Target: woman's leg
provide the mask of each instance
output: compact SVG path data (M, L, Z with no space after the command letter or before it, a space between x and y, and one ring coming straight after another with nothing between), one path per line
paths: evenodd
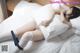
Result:
M23 49L25 47L28 42L28 41L32 40L33 41L38 41L44 39L44 37L41 31L37 30L33 31L24 33L20 40L19 44Z
M28 23L27 23L24 25L15 30L15 35L16 33L17 37L21 37L24 33L30 31L34 31L35 30L37 26L35 22L36 21L32 21Z
M32 31L36 29L36 25L34 21L30 21L32 22L27 23L24 25L14 30L13 30L17 38L18 36L18 38L21 37L24 32ZM11 40L12 39L12 35L10 29L9 31L3 32L0 33L0 42L5 42L3 41ZM5 28L5 30L6 30L6 29Z
M41 31L37 30L33 31L27 32L23 34L20 40L19 45L21 48L24 48L28 42L28 41L32 40L33 41L37 41L45 39L44 38L44 37ZM16 51L20 49L18 48L17 48Z
M7 33L0 33L0 43L3 42L7 41L12 39L11 33L9 32L5 32Z

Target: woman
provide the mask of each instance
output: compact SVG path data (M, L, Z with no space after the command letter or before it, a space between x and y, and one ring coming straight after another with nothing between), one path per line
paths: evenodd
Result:
M30 7L30 4L27 2L23 1L18 5L17 6L14 11L12 16L3 21L0 25L0 29L2 29L2 31L0 31L0 40L1 38L0 42L7 40L12 39L12 35L11 37L12 33L11 35L11 30L13 30L16 36L17 37L22 39L24 39L20 37L23 36L27 35L27 39L26 37L27 40L30 36L32 37L33 36L32 40L33 39L35 41L41 40L45 38L44 37L42 33L38 28L39 28L38 25L42 25L47 26L49 23L52 18L52 17L49 18L49 19L44 16L42 15L42 19L44 17L46 18L45 23L44 21L41 23L42 20L39 22L38 21L35 17L34 19L32 18L36 16L34 16L32 17L31 13L33 10L31 9L35 9L36 10L41 7L41 5L35 4L33 2L33 6L32 3ZM48 13L49 15L49 13L51 14L47 17L51 16L53 16L53 12L54 13L52 8L51 5L47 5L42 8L40 9L44 9L43 12L45 9L44 15L46 14L46 10ZM22 3L23 3L23 5L19 5ZM47 11L47 10L51 10L49 11L51 12ZM40 14L38 17L41 16ZM27 6L25 6L26 3ZM24 8L19 8L22 7ZM35 21L36 19L36 23ZM48 24L46 24L47 22ZM21 47L23 47L22 45ZM31 35L32 34L34 35Z
M45 9L45 12L43 13L44 15L45 16L41 15L40 14L41 18L40 19L44 18L43 17L46 19L40 20L40 21L39 23L39 19L35 17L39 17L40 16L36 16L35 12L33 15L35 16L33 16L30 14L34 11L30 8L33 8L31 7L30 6L28 10L26 10L28 8L22 6L26 6L24 5L20 5L24 8L19 9L21 8L17 9L19 10L14 10L14 12L12 16L1 23L0 25L3 26L4 30L3 28L2 34L1 32L0 35L3 37L0 37L1 40L0 41L2 41L6 40L11 39L11 34L12 36L11 31L12 29L13 31L16 36L16 37L20 38L20 40L18 44L19 44L17 49L22 50L23 50L23 49L28 42L29 40L36 41L43 40L45 37L44 33L43 33L39 27L39 26L43 26L47 27L52 21L53 19L53 15L56 14L61 14L61 16L63 16L63 11L62 13L58 13L59 10L60 12L60 6L58 3L57 6L54 10L53 6L54 7L56 6L53 4L47 4L49 5L45 5L43 9L42 7L41 10L44 9ZM67 30L69 28L68 25L64 24L64 28L66 28L65 31ZM35 10L36 8L36 10L40 8L41 6L39 4L39 7L34 7ZM25 13L28 11L33 11L29 13ZM41 13L40 12L40 9L39 12L37 10L37 13ZM58 8L55 12L55 10L58 6ZM24 16L27 14L29 16ZM45 14L48 16L46 18ZM15 21L15 20L18 22L17 24ZM62 17L63 20L65 20L63 18L65 17ZM8 28L8 31L5 30ZM25 1L22 2L27 3ZM64 31L62 32L61 33L65 32ZM26 11L23 10L25 9ZM21 14L19 13L22 12ZM48 14L46 14L47 12ZM7 21L7 25L6 23ZM2 28L1 26L0 28ZM29 6L29 3L28 4ZM49 10L51 11L48 11Z

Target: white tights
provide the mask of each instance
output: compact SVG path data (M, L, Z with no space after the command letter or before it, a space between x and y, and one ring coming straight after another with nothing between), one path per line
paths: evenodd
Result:
M20 50L17 46L15 49L14 53L20 53L18 52L22 51L22 53L27 43L31 40L32 40L33 36L32 32L28 32L24 33L19 41L19 45L23 50Z
M24 48L28 42L28 41L32 40L33 36L32 32L27 32L23 34L20 40L19 45L20 47Z

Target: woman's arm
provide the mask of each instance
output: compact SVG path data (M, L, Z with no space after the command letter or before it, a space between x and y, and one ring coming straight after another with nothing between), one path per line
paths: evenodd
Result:
M70 29L72 26L72 24L68 21L68 17L66 17L64 16L64 12L61 12L60 16L61 14L61 18L60 18L63 23L69 25Z

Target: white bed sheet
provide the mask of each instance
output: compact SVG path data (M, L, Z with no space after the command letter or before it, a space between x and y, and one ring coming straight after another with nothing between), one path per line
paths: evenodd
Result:
M53 39L47 41L43 40L44 41L34 42L30 41L27 46L26 45L25 51L21 52L22 53L80 53L80 49L79 51L80 47L80 36L78 35L74 35L66 39L64 39L64 40L59 37L57 37ZM9 41L1 43L0 44L0 53L14 53L14 52L16 48L13 42L14 41ZM8 45L8 51L6 52L2 52L1 50L3 45L4 46L5 45Z

